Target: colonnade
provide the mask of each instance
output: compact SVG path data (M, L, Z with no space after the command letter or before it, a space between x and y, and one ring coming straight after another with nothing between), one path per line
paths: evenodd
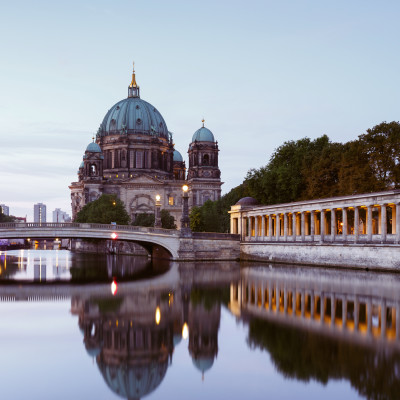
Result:
M240 234L243 241L250 241L333 242L387 242L400 243L400 194L395 191L377 193L316 200L269 206L247 206L236 205L231 207L231 233Z
M372 338L381 338L385 340L400 340L400 302L389 298L354 294L338 293L298 287L298 285L288 286L274 279L244 279L231 285L230 303L236 308L259 317L266 316L273 316L283 318L294 323L304 323L330 330L349 332Z

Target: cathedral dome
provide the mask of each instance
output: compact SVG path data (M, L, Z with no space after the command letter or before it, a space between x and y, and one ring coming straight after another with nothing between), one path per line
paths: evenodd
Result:
M101 124L98 132L98 136L104 136L116 134L142 134L161 137L167 139L169 138L167 126L161 114L154 106L138 97L129 97L118 102L108 111Z
M207 141L208 142L215 142L214 136L212 132L208 129L203 126L195 132L192 138L192 142L198 141L203 142Z
M183 162L183 158L180 152L176 150L174 150L173 157L173 161L176 162Z
M87 152L97 153L101 153L102 151L100 147L97 143L93 142L90 142L86 149Z

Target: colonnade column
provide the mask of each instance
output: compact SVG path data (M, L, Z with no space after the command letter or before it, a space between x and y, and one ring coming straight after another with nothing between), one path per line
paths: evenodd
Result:
M382 243L386 241L387 233L387 206L386 204L382 204L381 207L381 241Z
M292 214L292 231L293 241L296 241L296 215L294 211Z
M343 219L342 233L344 241L348 240L347 239L348 225L348 219L347 208L343 207L342 210L342 221Z
M400 243L400 203L396 203L395 208L396 206L396 242L399 243Z
M268 232L269 240L272 240L272 216L270 213L268 216Z
M276 219L276 238L277 242L279 240L280 232L280 214L277 213L276 216L275 221Z
M367 208L367 235L368 241L372 241L372 205L368 205Z
M284 215L284 240L287 241L287 237L288 225L288 214L286 212L282 215Z
M262 235L261 235L264 241L265 235L265 215L263 215L261 216L262 220L261 221L261 225Z
M259 235L258 234L258 225L259 227L258 220L258 216L255 216L254 219L254 231L255 229L254 235L256 240L257 240Z
M311 224L310 231L311 241L314 241L315 229L315 213L313 209L310 213L310 220Z
M354 231L355 243L357 243L359 239L359 208L356 206L354 209Z
M332 242L335 241L336 235L337 226L336 219L336 209L332 208L331 209L331 240Z
M301 241L304 242L305 240L305 213L303 210L301 213Z
M320 241L322 242L324 241L325 231L325 210L321 209L320 214Z

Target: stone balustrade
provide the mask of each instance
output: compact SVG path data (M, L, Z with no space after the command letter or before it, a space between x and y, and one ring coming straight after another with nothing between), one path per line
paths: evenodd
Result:
M359 243L389 243L398 244L400 240L400 190L393 190L389 191L296 202L284 204L260 206L245 206L237 204L231 207L231 233L241 235L241 241L270 242L277 242L322 243L326 242Z

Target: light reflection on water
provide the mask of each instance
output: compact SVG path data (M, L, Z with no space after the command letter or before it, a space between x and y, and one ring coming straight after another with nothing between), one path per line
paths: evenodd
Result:
M208 398L347 398L396 398L400 392L400 348L399 344L400 276L391 274L370 274L363 272L284 266L253 266L240 269L236 263L172 263L168 272L146 280L119 283L115 296L111 295L110 284L18 286L10 285L0 286L0 320L5 324L0 331L0 373L3 378L3 393L8 398L25 398L33 393L38 398ZM47 252L53 255L53 262L61 265L65 260L63 253ZM16 385L19 379L32 385ZM63 371L61 376L53 372L59 368Z

